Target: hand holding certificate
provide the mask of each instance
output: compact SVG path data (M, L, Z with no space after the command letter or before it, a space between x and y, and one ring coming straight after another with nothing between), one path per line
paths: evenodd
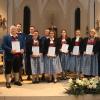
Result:
M48 55L50 57L55 57L56 56L55 51L56 48L54 47L49 47L48 52L47 56Z
M93 51L93 45L87 45L86 48L86 54L91 55L92 55Z
M74 46L72 54L75 55L79 55L79 46Z
M68 53L68 49L69 45L67 44L63 44L61 50L61 52L66 53Z
M32 46L32 51L34 56L36 56L36 57L40 55L39 48L39 46Z
M12 50L16 52L17 53L21 52L20 51L20 42L18 41L12 41Z

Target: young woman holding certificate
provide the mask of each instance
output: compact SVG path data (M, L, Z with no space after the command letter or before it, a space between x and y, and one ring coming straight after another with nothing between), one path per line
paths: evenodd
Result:
M57 81L57 74L62 72L62 70L60 60L58 55L59 53L59 48L58 44L59 46L57 39L55 37L55 31L51 30L49 36L49 40L48 38L45 44L47 57L46 55L47 62L46 60L45 65L46 65L45 70L45 74L49 75L48 76L48 82L51 82L52 81L52 77L53 75L54 83L58 82Z
M44 65L43 56L43 52L41 48L42 48L41 39L39 37L39 33L36 29L33 34L33 36L30 44L31 56L31 62L32 76L32 83L39 83L39 75L42 75L44 72Z
M62 71L62 79L66 79L66 75L68 70L69 70L68 65L69 67L68 63L69 65L69 56L71 41L72 40L68 37L67 32L64 28L61 32L61 37L59 39L59 43L60 57L62 69L63 73Z
M71 45L71 53L69 65L69 70L72 72L77 72L75 73L80 74L81 70L81 61L82 55L81 57L82 51L82 42L83 38L82 40L80 30L76 30L75 32L75 36L76 37L72 38Z
M20 62L20 58L21 56L19 55L23 54L24 50L24 48L23 39L19 36L17 34L17 30L16 26L12 25L10 28L10 34L6 35L3 40L3 47L5 54L4 60L5 62L5 72L6 82L6 86L7 88L11 88L10 83L10 79L12 70L13 70L15 79L15 83L13 84L20 86L22 85L20 81L19 80L19 76Z
M99 46L98 41L99 40L96 36L95 38L96 32L94 29L91 29L88 37L86 38L84 38L83 47L84 54L83 55L82 71L83 75L89 76L93 75L91 76L97 76L98 74L98 50Z

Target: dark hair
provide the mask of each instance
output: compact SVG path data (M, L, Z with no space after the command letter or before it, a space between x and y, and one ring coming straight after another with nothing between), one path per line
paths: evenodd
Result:
M66 29L62 29L61 32L61 34L64 30L66 33L66 39L68 37L67 30ZM61 36L62 38L62 33Z
M52 31L54 34L54 39L56 37L56 33L55 30L50 30L49 35Z
M39 34L39 31L38 30L34 30L34 32L38 32Z
M22 23L17 23L16 26L19 25L23 26L20 24Z
M35 28L35 26L31 26L33 25L29 26Z

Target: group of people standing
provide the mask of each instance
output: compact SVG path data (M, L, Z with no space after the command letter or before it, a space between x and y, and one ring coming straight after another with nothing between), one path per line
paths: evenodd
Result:
M29 30L30 32L29 34L25 34L21 32L21 24L17 24L16 26L14 25L11 26L10 29L9 33L3 38L3 42L2 46L4 50L5 69L6 85L7 88L11 88L10 81L11 83L10 77L11 79L11 74L12 72L15 79L14 84L19 86L23 85L22 84L20 80L22 77L21 73L23 64L23 60L24 60L25 68L26 75L28 75L27 80L30 80L32 77L32 83L39 83L40 81L40 77L41 79L45 78L48 82L52 82L56 83L58 80L58 74L60 74L62 79L66 79L66 76L67 72L77 73L79 75L90 76L88 77L94 76L98 76L100 73L100 40L96 35L96 31L93 29L91 29L87 37L83 38L82 37L80 30L76 30L73 38L71 38L69 37L67 32L65 29L61 30L61 36L59 37L56 36L56 32L53 30L48 29L50 28L45 29L44 34L43 36L40 36L39 32L34 26L30 26Z

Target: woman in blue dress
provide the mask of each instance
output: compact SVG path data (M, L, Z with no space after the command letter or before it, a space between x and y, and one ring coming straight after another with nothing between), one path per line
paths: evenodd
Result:
M84 38L83 47L84 54L83 55L82 71L82 74L88 76L98 76L98 52L99 46L98 42L99 40L96 36L95 38L96 32L94 29L91 29L88 37Z
M43 56L43 52L41 48L42 48L41 39L39 37L39 33L36 29L33 34L32 41L31 39L30 46L31 54L30 59L31 57L31 63L32 77L32 83L39 83L39 76L43 74L44 72L44 65Z
M60 60L59 55L59 47L58 40L59 39L55 38L55 31L51 30L49 36L49 37L46 42L45 45L46 54L47 56L46 57L47 61L45 63L45 67L46 65L45 70L45 74L47 74L49 82L53 81L52 80L52 76L53 76L53 80L55 84L57 81L57 74L61 73L62 71Z
M83 51L82 48L82 43L83 39L82 39L80 30L76 30L75 32L75 36L76 37L72 38L71 45L71 52L69 66L69 70L72 72L76 72L74 73L80 74L81 72L81 65L82 51Z
M69 67L68 63L69 65L69 56L71 41L72 40L68 37L67 32L64 28L61 32L61 37L59 39L59 43L60 57L62 69L62 79L66 79L67 72L69 71L68 65Z

